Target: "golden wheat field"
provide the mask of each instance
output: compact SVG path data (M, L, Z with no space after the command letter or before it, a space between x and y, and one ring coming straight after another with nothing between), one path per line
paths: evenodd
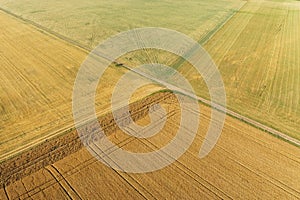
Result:
M87 55L87 53L59 39L44 33L40 30L0 12L1 29L0 33L1 49L0 61L1 69L0 77L1 99L0 142L0 161L4 160L36 145L45 140L65 132L73 127L72 108L72 91L77 71ZM102 83L99 87L97 108L98 112L105 113L105 110L109 109L110 96L114 85L116 81L126 70L118 67L110 67L102 78ZM140 90L141 96L156 91L155 87L150 87Z
M116 171L106 166L84 149L38 171L29 176L6 187L2 194L4 198L6 193L10 199L23 199L27 198L38 199L42 198L101 199L113 198L140 199L220 199L295 199L300 198L300 189L299 178L300 154L298 148L291 145L259 130L230 117L227 117L221 138L209 156L203 159L198 158L199 147L203 141L210 118L210 108L200 105L202 110L201 119L201 124L193 144L181 158L169 166L159 171L143 174L129 174ZM146 152L158 149L171 139L178 126L178 117L180 113L178 105L174 103L171 97L160 104L170 113L167 123L160 134L149 139L138 139L130 137L119 130L109 136L110 140L124 149L132 151ZM137 123L145 125L149 123L149 118L140 118ZM113 150L99 155L108 157ZM187 127L187 135L189 131Z
M291 0L262 0L162 1L129 0L119 1L55 1L43 2L35 0L0 0L0 200L9 199L300 199L300 41L300 2ZM134 28L151 26L169 28L182 32L201 44L215 62L224 82L228 110L215 108L208 102L211 97L204 80L192 65L181 57L161 49L142 49L129 52L112 61L97 84L94 100L95 122L91 116L85 116L79 127L74 112L74 105L87 109L86 101L74 104L73 94L80 67L86 61L95 66L100 62L107 63L106 57L89 52L100 42L117 33ZM174 74L174 85L179 87L179 91L172 91L164 86L165 80L157 80L150 75L166 72L150 68L139 72L137 67L148 63L158 63L170 66L189 80L197 96L192 96L200 110L195 110L190 104L182 109L174 94L190 99L181 92L180 82ZM125 156L119 160L126 161L123 169L115 159L114 153L122 151L145 154L160 151L164 154L157 154L159 159L141 163L142 159L132 160ZM207 157L201 158L199 153L203 144L213 144L217 143ZM222 128L220 137L206 137L210 126ZM127 88L119 91L117 84L126 74L129 79ZM161 169L148 172L146 169L174 159L172 163ZM144 173L126 172L126 167L138 166ZM186 146L195 131L195 139L182 155L176 157ZM214 111L226 115L223 127L221 118L213 118ZM135 90L128 100L124 98L135 85L144 85ZM97 135L95 121L103 127L104 133ZM165 151L164 147L176 140L178 145ZM86 76L88 83L95 84L94 76ZM132 119L128 120L124 109L127 105ZM113 100L114 91L120 92L117 101ZM112 115L115 110L123 112L116 118ZM106 145L106 138L115 146ZM178 136L178 130L184 131L182 136ZM151 135L154 130L158 130L157 135ZM199 127L195 129L194 125L199 123ZM138 129L133 123L143 128Z
M20 20L1 11L1 45L1 83L1 100L0 104L1 108L0 141L0 161L17 154L36 145L45 140L63 133L73 128L72 122L73 122L71 106L72 91L77 71L89 52L75 47L67 42L59 39L39 27L37 28L29 22ZM102 114L109 107L110 97L113 87L120 76L128 70L118 67L111 67L102 79L103 82L98 89L97 104L96 110ZM200 29L207 31L212 28L220 21L222 21L222 16L227 16L230 12L230 7L234 8L240 5L239 1L228 4L229 8L225 11L219 8L200 15L204 23ZM149 87L143 91L140 90L142 97L157 90L155 87ZM217 18L213 20L206 18L212 14L210 12L217 14ZM78 34L86 33L85 30L77 30ZM5 8L6 3L2 1L2 4ZM52 6L58 5L53 1ZM10 3L21 3L19 2L7 2ZM136 98L141 98L137 94ZM201 6L210 6L205 4ZM79 7L82 6L77 2ZM41 24L47 26L48 24Z

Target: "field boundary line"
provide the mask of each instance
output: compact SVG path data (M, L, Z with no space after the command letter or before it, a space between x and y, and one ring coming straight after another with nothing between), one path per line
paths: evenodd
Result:
M210 31L206 34L205 33L204 37L199 40L198 43L203 46L204 45L218 32L219 32L219 30L223 28L225 24L231 20L235 15L237 13L244 7L248 4L248 1L245 1L240 7L235 10L234 8L231 14L227 16L225 20L219 23L214 29Z
M226 23L231 20L233 16L243 8L249 2L244 2L240 7L236 9L232 9L233 11L226 16L226 18L216 25L212 30L207 33L201 38L197 41L201 46L204 46L219 30L223 28ZM173 64L170 65L175 69L178 69L185 61L185 59L181 57L177 59L176 60ZM188 54L193 53L193 49L191 49L191 50L185 53L185 55L190 55Z
M53 38L60 39L66 43L75 47L85 52L89 53L92 49L87 46L80 43L70 38L58 33L35 22L31 20L27 19L8 10L1 7L0 6L0 11L2 11L4 13L12 16L18 20L24 22L29 25L33 27L37 30L43 33L53 37Z

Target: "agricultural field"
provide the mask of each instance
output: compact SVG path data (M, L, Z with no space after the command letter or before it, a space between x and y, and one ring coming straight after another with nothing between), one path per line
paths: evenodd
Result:
M120 1L90 0L86 1L76 0L71 1L65 0L53 0L42 3L38 0L0 0L0 7L26 19L28 19L55 32L72 39L86 47L91 48L95 47L102 41L117 33L135 28L144 27L160 27L173 29L187 34L196 40L200 40L222 23L239 9L245 2L240 0L213 0L208 2L192 0L187 1L173 0L171 5L169 1L159 1L131 0Z
M0 111L1 115L0 128L0 161L17 154L44 140L62 133L72 128L73 124L71 105L72 91L77 71L89 52L78 48L46 32L42 29L34 27L31 23L20 20L3 12L0 12L1 30L0 45L1 85ZM10 3L20 3L23 10L37 9L33 6L46 6L50 13L27 11L34 17L33 13L44 13L48 20L55 20L59 30L70 30L75 31L80 35L74 36L57 31L87 46L83 35L93 34L93 28L87 30L76 27L73 29L66 25L60 26L62 21L57 12L66 14L66 10L71 11L67 6L57 10L49 8L60 8L56 5L68 6L68 3L59 4L51 0L52 5L37 3L27 3L23 1L10 1L8 2L0 2L0 7L8 8ZM217 1L211 4L200 4L201 8L208 11L197 15L203 24L199 23L198 29L193 32L198 34L203 35L212 29L223 20L224 16L232 15L235 8L241 5L241 1L220 4L228 8L226 9L220 6L215 9L204 9L222 2ZM116 82L127 70L123 68L113 66L108 69L106 76L102 77L103 84L98 89L96 108L98 112L104 113L109 107L111 93ZM83 4L78 1L71 4L76 8L86 10L87 18L83 19L84 23L90 23L98 27L99 23L106 24L90 10L96 8L108 10L105 6L97 6L98 1L91 1L90 9L82 8ZM141 96L144 96L161 88L150 86L140 91ZM109 29L104 26L101 30L108 32L101 37L102 39L121 30L113 28ZM38 22L50 29L56 30L45 19ZM86 15L76 11L77 17L69 16L69 21ZM118 20L115 16L110 15L118 13L114 11L107 15L108 19ZM142 26L143 22L133 22L132 27ZM33 20L42 19L42 15L37 15ZM72 23L84 27L75 19ZM179 27L188 23L174 24ZM170 15L175 11L170 7ZM136 19L146 19L141 16ZM125 5L119 4L119 6L127 6L125 1ZM89 13L95 17L88 17ZM101 10L95 12L102 14ZM122 9L111 5L116 9ZM217 17L211 19L211 15ZM135 95L137 99L142 97ZM173 24L169 21L164 23ZM188 29L192 35L192 30ZM67 9L62 12L61 9ZM171 20L173 18L165 18Z
M4 160L36 145L45 140L62 133L74 127L73 123L72 108L72 96L73 86L78 69L86 57L87 53L57 38L43 33L42 31L20 21L0 11L0 25L1 23L0 38L0 64L1 68L0 77L0 90L1 94L0 103L0 163ZM99 85L96 100L96 108L99 114L107 112L110 108L110 97L116 82L126 70L122 68L111 66L103 76ZM139 95L144 96L159 89L155 86L149 86L144 88L137 93L136 98L140 98Z
M225 85L227 100L227 107L231 110L289 135L294 138L300 139L300 53L299 23L300 13L300 3L293 1L249 1L226 23L207 41L203 45L215 62L221 73ZM119 61L129 66L135 67L147 62L165 62L164 64L174 67L191 82L198 95L206 99L210 98L206 85L202 78L194 68L190 64L175 56L159 51L148 50L148 54L155 56L150 57L145 53L133 53L127 57L133 58L129 61L125 59Z
M227 107L231 110L235 112L273 128L299 140L300 136L300 43L299 33L300 29L299 23L300 17L300 3L295 1L249 1L207 41L202 45L214 60L220 71L225 85L227 100ZM148 50L148 54L152 55L152 57L147 56L147 53L133 53L127 56L133 59L128 60L124 59L120 61L128 66L135 67L147 62L152 63L161 62L176 69L190 81L198 95L206 99L210 98L206 85L201 77L193 67L182 59L168 53L159 51Z
M92 48L99 43L113 34L138 27L147 27L152 26L170 28L185 33L201 43L215 61L221 72L226 88L228 108L236 112L300 140L300 102L299 73L300 69L299 52L300 41L299 36L299 28L300 6L298 1L285 0L277 1L216 1L204 2L190 1L181 8L181 12L176 12L176 8L180 7L182 1L173 1L172 6L162 3L139 1L133 3L125 0L121 3L102 1L89 1L83 4L79 1L72 1L72 5L65 2L52 1L42 4L34 0L27 1L8 1L0 0L1 7L20 16L43 26L71 39L85 47ZM170 56L166 64L174 67L190 80L199 96L209 99L208 91L201 77L186 63L175 57ZM166 61L167 54L163 54L163 59L159 59L161 52L156 52L154 58L145 59L145 54L131 54L129 59L121 61L132 67L145 62L155 62L159 60ZM161 12L165 14L162 20L157 20L162 18ZM149 9L141 11L141 7ZM120 14L117 10L123 10Z
M37 199L44 198L60 198L85 199L89 198L98 199L117 199L121 198L132 199L197 199L201 198L208 199L295 199L300 198L299 170L300 164L300 153L298 148L231 117L227 117L221 138L209 156L203 159L199 159L198 154L200 146L204 139L210 118L210 108L199 103L201 110L201 123L196 138L191 146L180 159L163 169L155 172L140 174L118 172L106 166L90 154L87 150L83 149L16 182L4 188L0 193L5 200L7 195L10 199L27 198ZM129 136L118 130L109 136L110 140L124 149L134 152L148 152L160 148L171 139L178 128L178 118L181 112L177 104L167 100L160 103L167 112L173 114L169 116L164 128L160 134L149 139L139 139ZM137 121L138 124L145 125L149 123L149 119L145 117ZM104 152L101 156L109 156L109 152ZM187 134L191 131L187 128Z
M220 70L225 84L227 97L227 106L233 110L283 132L295 138L300 139L300 29L299 23L300 19L300 1L250 1L206 43L204 47L210 54L216 63ZM180 71L187 76L193 77L193 72L183 67ZM200 86L197 91L204 90L204 86Z
M300 2L289 0L257 0L243 1L239 0L185 1L154 1L136 0L112 1L96 0L80 1L55 0L43 2L36 0L0 0L0 199L121 199L199 199L300 199L300 154L299 147L272 135L272 128L300 143L300 38L299 34ZM158 171L139 174L118 171L104 165L83 146L75 128L72 110L72 94L77 73L81 65L86 59L91 49L114 34L139 27L163 27L183 32L200 43L211 56L220 70L226 90L228 112L221 135L215 147L206 158L199 158L200 145L209 140L205 138L209 125L218 126L217 119L211 119L212 108L205 103L210 97L204 81L191 65L180 57L162 50L144 49L124 54L109 66L100 80L95 97L95 109L100 124L106 124L106 136L121 149L132 152L152 152L162 148L174 138L180 126L181 112L178 102L159 82L135 72L135 67L148 63L158 63L171 66L189 80L198 95L200 111L188 110L191 116L200 114L200 123L195 139L187 151L172 164ZM151 129L155 129L167 119L163 129L157 135L144 139L128 135L119 129L111 115L112 94L118 81L127 72L131 72L132 84L146 84L134 92L130 98L131 114L137 124L142 126L151 125L150 129L145 128L139 134L146 134ZM157 100L167 113L165 117L157 116L152 125L148 109ZM109 157L116 147L96 155L100 158ZM116 107L122 109L128 102L120 98ZM189 136L194 130L189 125L182 129ZM174 151L178 151L188 141L183 141ZM257 125L237 116L244 117L262 125ZM166 153L162 160L174 156ZM98 61L104 58L93 55ZM87 108L84 101L81 108ZM144 163L151 166L156 163ZM96 80L86 80L92 83ZM136 131L127 127L129 131Z

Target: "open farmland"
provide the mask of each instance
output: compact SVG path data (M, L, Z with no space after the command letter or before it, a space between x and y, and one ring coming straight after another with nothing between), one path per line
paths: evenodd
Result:
M195 139L189 149L174 163L158 171L142 174L126 173L114 170L101 163L84 148L75 128L72 113L72 92L77 71L89 52L85 50L94 47L99 42L115 33L137 27L150 26L161 26L174 29L185 33L202 43L218 65L225 83L229 108L248 117L300 139L300 83L299 34L300 8L298 1L219 1L199 2L192 0L183 7L181 1L175 1L171 7L167 2L143 1L139 0L117 2L89 0L83 3L78 0L73 1L72 5L66 1L50 1L43 4L35 0L0 0L0 8L5 8L0 13L0 199L136 199L300 199L300 153L299 148L275 137L237 117L229 111L221 136L212 152L203 159L199 159L199 150L204 141L211 118L212 109L203 102L198 104L201 109L200 125ZM130 112L133 119L141 126L150 124L149 107L158 101L166 111L167 121L161 132L154 136L144 139L133 137L121 131L117 126L111 115L111 95L118 80L132 67L151 62L166 64L174 67L190 80L199 96L209 99L206 87L191 65L170 53L158 50L148 49L141 52L131 52L121 57L107 69L100 81L95 98L95 108L101 125L110 141L125 150L133 152L151 152L162 148L174 138L180 126L181 114L178 103L174 96L156 83L136 73L131 74L132 84L147 83L148 85L138 89L130 98ZM144 134L159 127L165 117L157 115L150 129L144 129L139 134ZM107 157L119 149L114 147L97 155L101 158ZM194 130L188 125L183 128L185 135L190 135ZM118 101L117 107L121 109L127 103L123 99ZM187 142L185 137L174 151L178 151ZM191 116L197 115L199 111L189 110ZM172 154L165 153L163 159L172 157ZM93 124L85 129L89 134ZM145 161L144 165L156 165ZM178 8L182 9L182 13L178 13ZM135 131L129 127L125 127L130 131ZM145 10L139 8L150 8Z
M227 101L227 105L229 109L246 117L257 121L300 140L300 81L300 27L299 23L300 19L300 3L295 1L248 1L241 9L208 40L203 45L216 63L222 75L226 91ZM144 62L154 63L159 62L173 67L190 80L199 97L210 98L206 85L202 78L192 66L181 58L162 52L148 50L149 57L146 53L128 55L133 59L120 61L128 66L135 67L140 65Z
M249 1L246 5L207 42L204 47L210 53L220 70L225 84L227 96L227 104L229 108L248 117L252 118L269 126L279 130L295 138L300 139L300 23L300 2L294 1ZM187 68L183 65L180 71L187 76L193 78L195 73ZM205 90L205 87L199 85L198 91ZM199 78L195 78L195 83L199 82Z
M74 127L72 113L72 92L76 74L87 53L52 36L45 34L41 31L29 25L19 21L0 11L0 25L1 23L0 38L0 64L1 68L0 75L0 92L1 96L0 103L0 162L7 158L15 155L40 143L45 140L63 133ZM126 70L121 68L111 66L104 75L101 80L98 90L96 99L97 101L96 108L98 112L103 114L109 110L111 93L116 82ZM158 89L157 88L148 86L139 91L140 96L144 96ZM138 94L135 98L141 98Z
M199 159L198 154L200 145L203 141L210 119L210 108L200 105L201 109L201 124L194 142L187 152L178 160L171 165L159 171L142 174L129 174L112 170L100 162L85 149L79 151L53 164L48 166L33 174L4 188L0 193L5 200L7 194L10 199L27 198L37 199L42 198L60 198L85 199L89 198L100 199L118 198L141 199L197 199L201 198L210 199L294 199L300 198L300 186L299 181L300 153L297 148L289 144L248 125L243 123L236 119L227 117L221 138L209 156L203 159ZM178 105L170 98L160 102L168 113L168 119L164 128L159 135L146 139L139 139L131 137L118 130L109 136L110 140L124 149L135 152L149 152L162 147L173 137L178 128L178 120L180 113ZM146 125L150 120L146 117L138 120L137 124ZM98 156L109 156L114 149L103 153ZM191 131L186 127L187 135Z
M138 1L133 6L126 1L117 5L111 2L91 1L82 5L79 1L72 2L73 9L69 9L71 5L67 3L59 4L54 0L43 5L32 0L27 4L23 4L23 1L10 1L0 0L2 7L22 17L33 21L72 39L84 46L93 47L112 34L138 27L151 26L159 26L178 30L205 44L204 48L209 52L219 68L225 83L228 107L232 110L300 140L300 85L299 81L300 65L299 48L300 44L299 31L300 6L298 1L285 0L277 1L249 1L245 2L231 1L213 1L206 3L189 2L186 7L182 8L182 12L176 13L176 17L172 17L180 3L176 1L168 10L163 3L158 3ZM191 80L199 96L209 98L206 87L201 78L189 65L175 58L168 60L168 64L173 66ZM145 61L145 55L132 54L132 59L121 61L132 67ZM121 19L127 22L121 23L114 21L121 18L116 9L127 8ZM162 17L157 13L165 13L164 20L154 20ZM140 6L147 6L148 10L139 11ZM233 13L235 15L222 26L222 25ZM88 42L93 34L93 42ZM107 27L107 24L114 24L114 26ZM149 59L147 61L154 62L157 60ZM243 5L240 11L235 11ZM107 7L112 7L109 13ZM201 15L197 10L201 8ZM133 10L137 12L132 16ZM186 19L190 23L185 23Z
M62 35L72 39L85 47L92 48L98 45L98 43L111 36L120 32L140 27L161 27L173 29L187 34L196 40L202 39L210 32L222 23L244 4L246 1L236 0L219 0L203 1L191 0L184 2L180 0L164 1L128 0L120 1L92 0L85 1L77 0L70 1L68 0L55 0L47 1L42 3L38 0L0 0L0 7L24 18L32 21Z
M1 117L0 126L0 161L17 154L36 145L40 142L63 133L73 128L73 122L71 106L72 90L76 75L79 67L89 53L55 37L45 32L45 30L34 27L30 23L19 20L0 11L1 30L0 45L1 84L0 87L1 91L0 108ZM242 1L232 1L232 3L226 3L226 10L221 7L225 2L218 7L220 9L208 9L210 12L205 12L198 15L203 23L196 27L199 29L193 31L189 29L191 35L198 32L202 36L224 20L222 19L232 15L234 8L242 5ZM98 113L104 113L109 109L110 97L114 86L116 82L127 70L123 68L111 66L107 71L106 76L102 77L103 84L98 88L96 107ZM136 100L160 88L151 86L139 91L140 96L136 94ZM46 12L48 17L52 19L56 16L58 22L63 21L56 12L63 13L60 9L51 14ZM26 7L30 5L35 6L47 5L36 2L35 4L15 1L6 3L20 3ZM100 39L103 39L112 33L120 31L119 29L109 29L104 26L104 30L111 30ZM200 8L210 8L221 1L217 1L211 4L200 4ZM76 28L72 31L76 30L78 34L86 34L86 36L91 32ZM80 39L81 36L71 38L86 45L84 39ZM92 1L89 9L96 8L96 1ZM60 30L71 30L69 26L59 27ZM99 19L95 21L94 27L103 22ZM42 19L41 24L52 29L53 27L46 23L44 24ZM79 7L84 5L79 2L71 2ZM53 7L58 8L57 2L51 1ZM86 16L81 13L76 12L79 17ZM88 17L82 20L90 20L95 18ZM187 23L174 24L178 27ZM49 12L54 12L48 4ZM88 9L85 13L93 13ZM80 24L76 19L73 23ZM7 4L1 2L1 7ZM64 9L71 11L66 7L60 7ZM113 15L109 19L116 19ZM211 15L217 17L211 19ZM173 24L169 21L164 23ZM175 11L170 10L170 14ZM64 6L69 5L65 2ZM140 25L131 25L134 27ZM72 35L65 34L71 37Z

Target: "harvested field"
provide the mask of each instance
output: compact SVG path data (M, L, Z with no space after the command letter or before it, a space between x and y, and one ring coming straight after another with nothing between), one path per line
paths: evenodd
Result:
M297 148L289 144L228 116L222 135L214 150L205 159L199 159L198 155L200 146L203 141L210 118L210 108L201 105L201 124L194 142L185 154L177 161L171 165L159 171L143 174L130 174L119 172L109 168L92 156L85 148L23 179L5 187L8 197L12 199L29 197L35 199L57 190L57 195L62 195L66 198L97 198L101 199L118 198L124 195L124 198L139 199L143 198L152 199L170 198L183 199L196 199L200 198L217 199L257 199L293 199L300 198L300 176L299 172L300 162L300 154ZM155 150L163 145L173 137L172 133L178 129L178 106L171 100L160 103L170 114L162 133L149 139L138 139L130 137L119 130L109 136L110 140L127 150L135 152L146 152ZM150 122L146 116L137 122L144 125ZM109 151L98 156L109 156Z

